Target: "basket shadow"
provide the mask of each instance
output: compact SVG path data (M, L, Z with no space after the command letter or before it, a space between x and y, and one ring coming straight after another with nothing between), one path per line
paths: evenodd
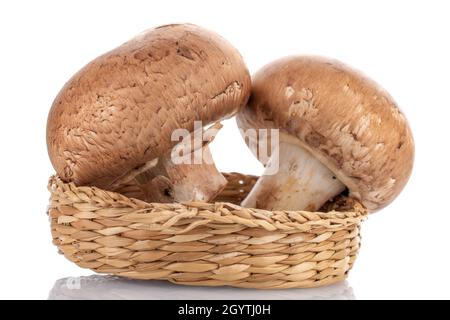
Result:
M54 285L49 294L48 300L228 300L228 299L239 300L354 300L355 296L352 288L346 280L332 285L322 287L305 289L264 290L256 289L245 289L222 286L223 287L200 287L176 285L166 281L152 281L132 280L114 276L96 275L76 277L68 277L57 280Z

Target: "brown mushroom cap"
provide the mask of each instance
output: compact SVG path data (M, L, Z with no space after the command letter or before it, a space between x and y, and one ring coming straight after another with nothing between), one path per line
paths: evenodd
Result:
M351 196L358 199L369 209L373 211L380 209L388 204L401 192L411 173L414 156L414 142L408 122L389 94L374 82L353 69L335 60L309 56L295 56L278 60L267 65L252 77L252 94L247 107L242 109L237 118L238 126L245 130L249 128L279 128L281 133L286 133L285 138L307 150L332 171L341 182L347 186Z
M250 90L250 76L241 56L228 42L216 34L195 25L180 24L163 26L144 32L121 46L95 59L78 72L62 89L55 100L49 114L47 128L47 142L50 159L55 169L62 179L74 182L79 185L92 184L101 187L107 186L131 170L166 153L174 144L170 139L174 129L182 128L192 132L195 120L200 120L206 125L235 114L247 101Z

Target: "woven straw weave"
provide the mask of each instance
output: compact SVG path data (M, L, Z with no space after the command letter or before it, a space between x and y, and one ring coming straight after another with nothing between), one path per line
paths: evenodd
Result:
M50 217L53 242L64 256L78 265L98 272L138 279L164 279L179 284L216 286L223 285L252 288L297 288L327 285L345 279L354 262L360 245L360 222L366 218L366 210L358 203L342 196L324 206L320 212L290 211L268 211L241 207L237 204L244 198L256 181L256 177L233 173L225 175L230 182L214 203L148 203L94 187L78 187L71 183L65 183L55 176L48 181L51 196L48 213Z

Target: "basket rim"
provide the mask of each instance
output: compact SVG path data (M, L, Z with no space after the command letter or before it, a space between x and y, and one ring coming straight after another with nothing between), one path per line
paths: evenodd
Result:
M48 182L48 189L51 194L49 209L62 206L72 206L79 210L87 211L96 210L100 207L118 210L114 218L121 218L130 214L130 210L124 210L120 214L120 209L132 209L134 214L149 215L170 211L172 215L166 220L156 221L163 229L169 227L168 222L172 225L182 219L199 219L198 225L212 223L221 223L238 225L249 227L263 228L268 231L281 230L287 231L292 230L309 231L313 229L324 229L334 230L353 225L359 224L367 218L368 212L363 205L356 201L352 201L352 208L346 211L313 212L307 211L291 211L287 210L275 211L244 207L228 202L149 203L139 199L131 198L113 191L107 191L94 186L77 186L72 182L66 182L56 175L52 175ZM176 233L184 233L190 230L180 230Z

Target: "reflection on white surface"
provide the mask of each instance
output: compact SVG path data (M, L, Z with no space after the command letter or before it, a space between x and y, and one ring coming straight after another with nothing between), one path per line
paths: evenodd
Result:
M141 281L125 279L112 276L93 275L85 277L70 277L57 280L49 295L49 300L93 299L112 300L140 300L144 299L153 300L167 300L171 299L178 300L214 300L218 299L249 300L269 299L294 300L351 300L355 299L353 290L346 281L328 286L318 288L302 289L268 290L245 289L228 287L198 287L177 285L166 281Z

